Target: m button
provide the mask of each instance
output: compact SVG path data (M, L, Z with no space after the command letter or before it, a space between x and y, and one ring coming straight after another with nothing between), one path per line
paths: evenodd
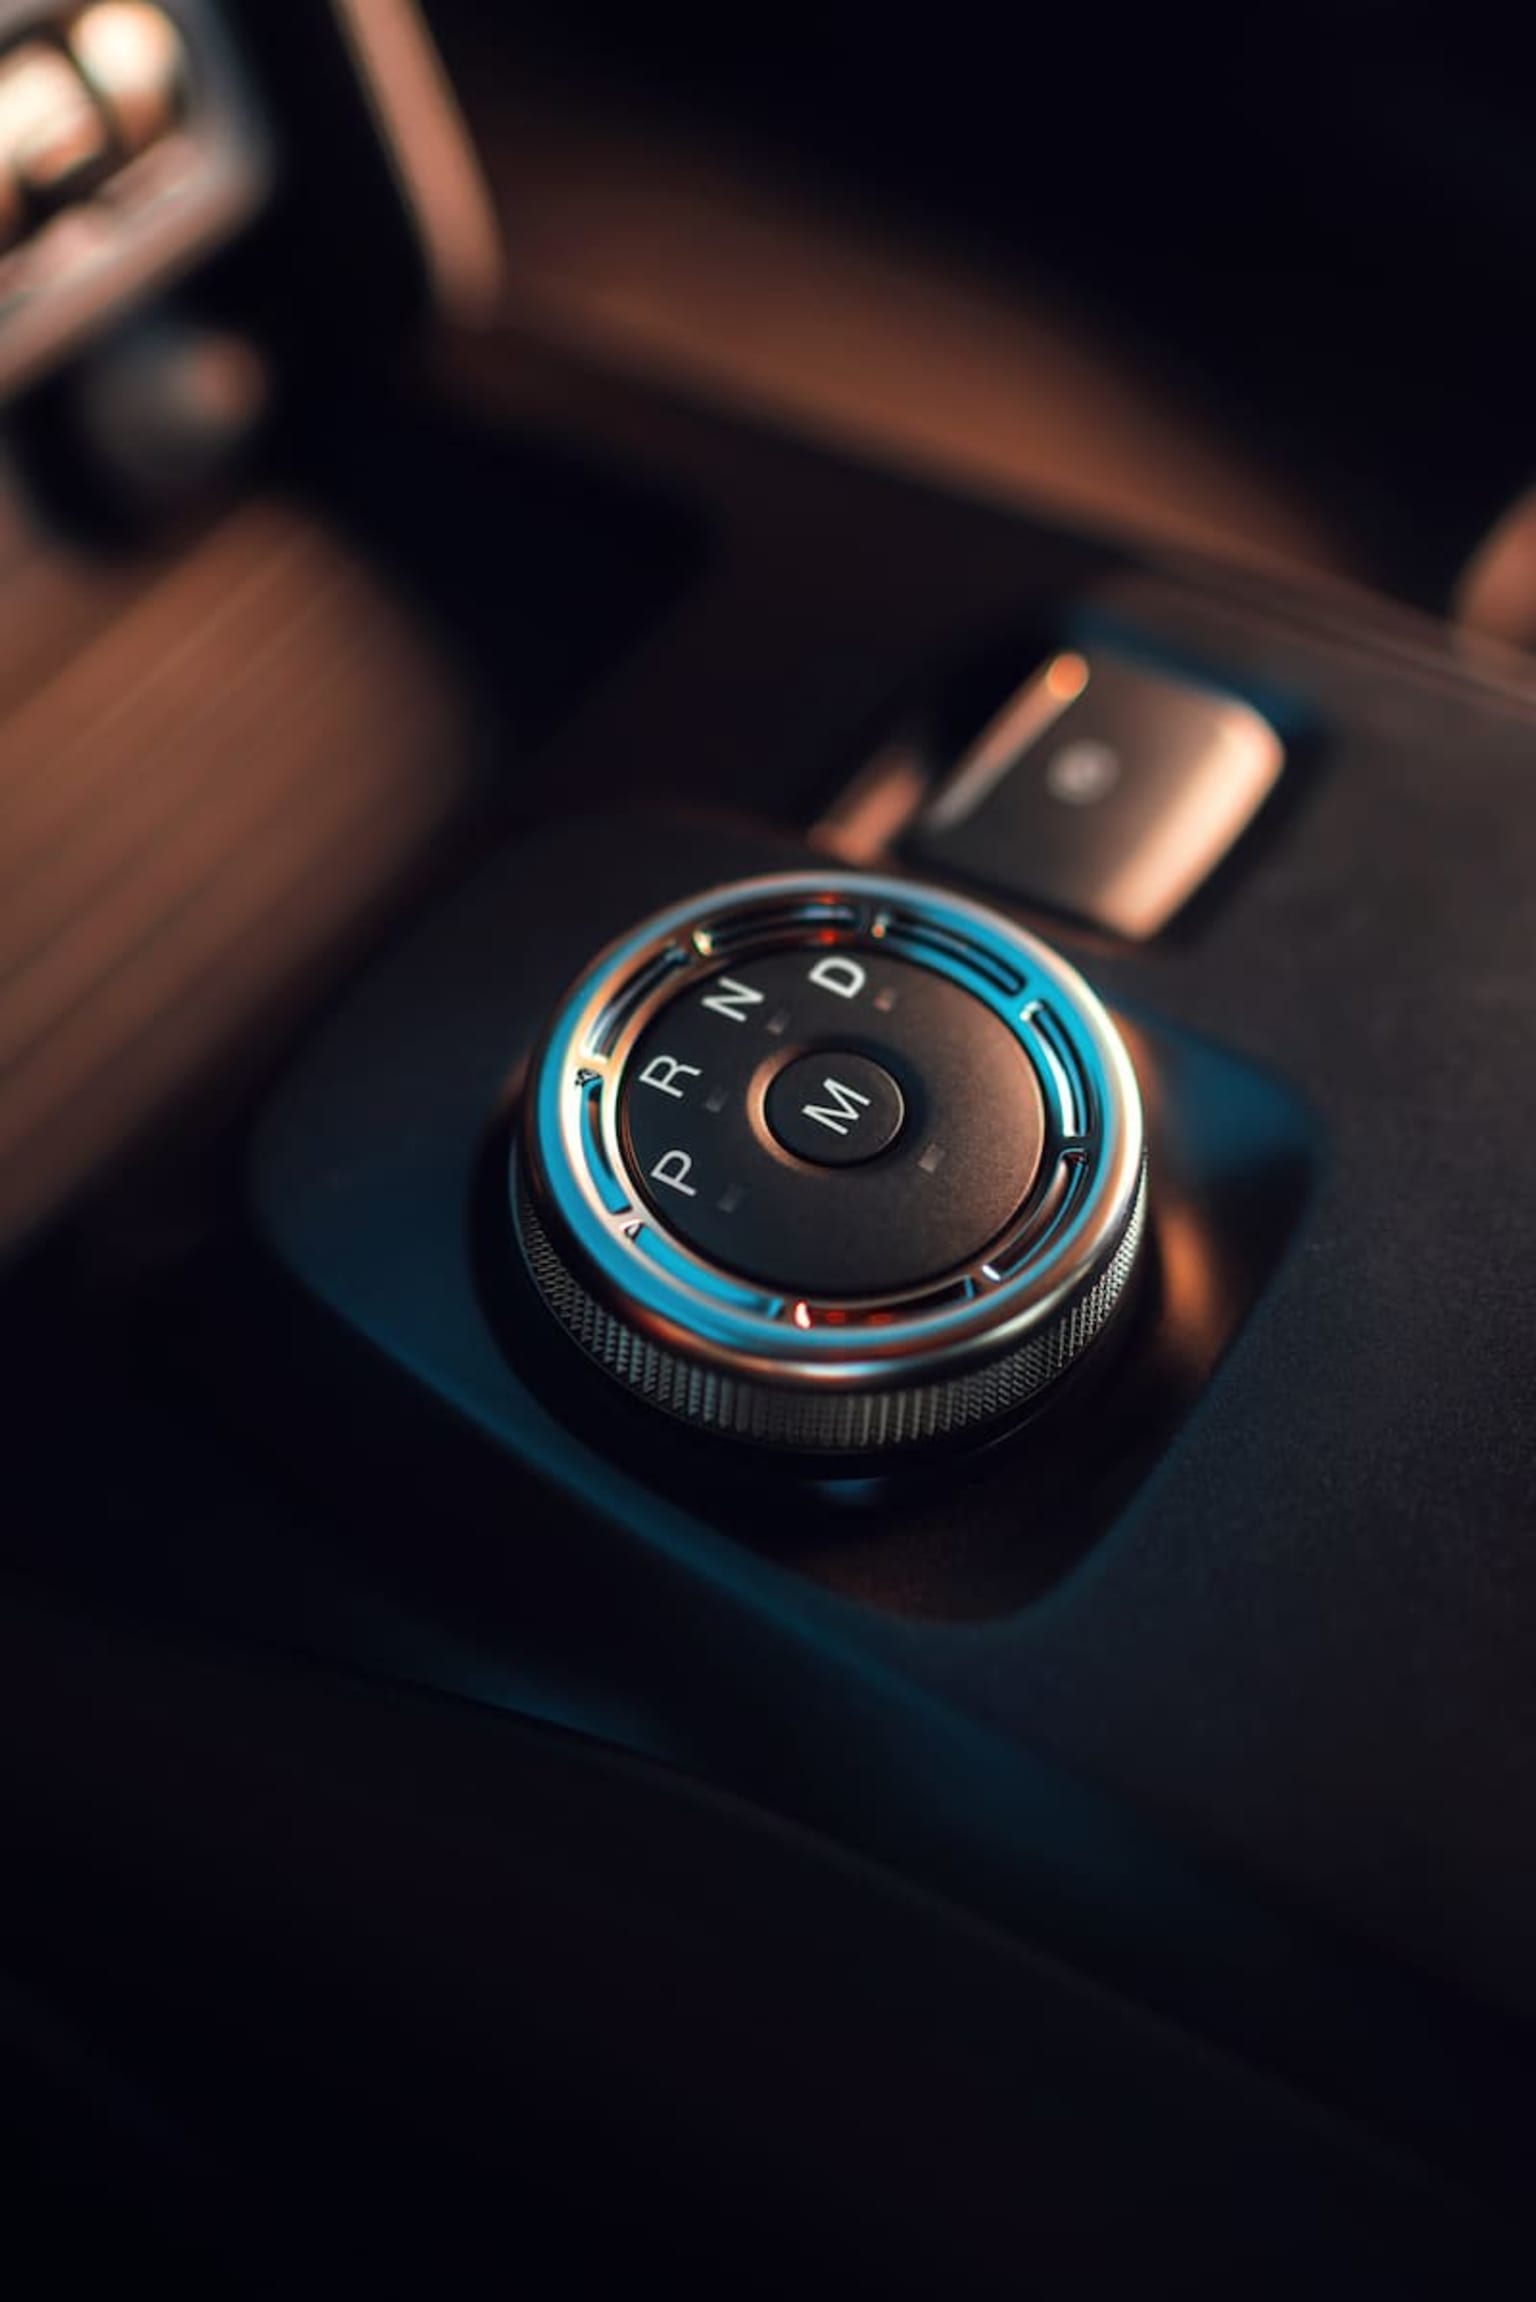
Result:
M844 1167L871 1160L887 1149L900 1133L905 1114L903 1098L895 1079L879 1064L861 1055L833 1051L803 1055L785 1066L770 1083L765 1102L766 1121L775 1140L794 1156L818 1165Z

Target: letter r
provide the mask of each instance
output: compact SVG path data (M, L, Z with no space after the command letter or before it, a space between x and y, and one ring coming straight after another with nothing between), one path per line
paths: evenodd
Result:
M684 1100L684 1091L673 1083L681 1076L701 1076L700 1067L685 1063L664 1054L658 1054L649 1061L639 1076L640 1082L676 1099Z

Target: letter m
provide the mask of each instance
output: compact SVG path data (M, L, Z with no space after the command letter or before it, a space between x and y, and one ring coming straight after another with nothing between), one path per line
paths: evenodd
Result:
M849 1132L850 1127L859 1117L857 1106L867 1107L871 1101L869 1096L851 1088L835 1078L827 1077L822 1083L824 1091L833 1099L829 1105L806 1104L802 1107L804 1116L843 1136Z

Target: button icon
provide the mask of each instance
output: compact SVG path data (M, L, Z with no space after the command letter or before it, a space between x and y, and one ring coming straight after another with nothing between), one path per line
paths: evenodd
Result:
M1107 798L1120 782L1122 771L1121 755L1113 746L1101 741L1086 738L1066 743L1052 754L1045 771L1046 788L1052 797L1065 804L1082 807L1096 804Z

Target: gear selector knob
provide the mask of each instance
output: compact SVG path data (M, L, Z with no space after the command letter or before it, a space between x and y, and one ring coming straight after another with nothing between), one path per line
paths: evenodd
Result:
M904 880L828 870L724 885L646 922L598 958L560 1006L529 1076L512 1173L513 1213L527 1266L544 1301L584 1351L634 1395L687 1425L821 1455L865 1453L983 1429L1029 1405L1076 1362L1105 1328L1132 1278L1143 1234L1146 1190L1143 1125L1135 1075L1115 1025L1079 975L1035 938L978 904Z

